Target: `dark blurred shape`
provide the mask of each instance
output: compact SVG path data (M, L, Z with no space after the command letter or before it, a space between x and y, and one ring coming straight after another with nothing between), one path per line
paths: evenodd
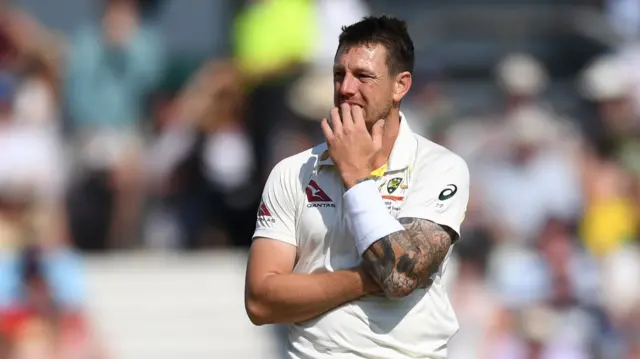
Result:
M484 274L487 268L488 257L493 248L494 239L489 231L481 227L475 227L471 228L465 228L464 233L464 239L456 244L455 249L461 261L467 262L472 265L475 269L477 271Z
M23 261L22 276L24 282L29 282L32 280L41 280L43 275L43 271L40 263L40 259L41 252L37 247L33 246L26 246L23 250Z
M90 252L101 252L109 249L108 235L112 217L113 199L113 195L108 183L108 174L103 171L96 171L80 178L74 183L69 193L67 201L69 212L68 218L70 227L72 231L72 238L75 246L83 251Z
M142 16L147 19L150 19L156 16L161 9L161 8L167 0L103 0L103 6L107 6L111 4L118 3L132 3L137 5L139 9Z
M167 0L137 0L139 2L142 14L145 17L152 17L157 15L160 10L161 12L161 8Z
M8 117L5 115L12 112L15 95L15 80L11 75L7 74L0 74L0 122L3 118L5 121Z

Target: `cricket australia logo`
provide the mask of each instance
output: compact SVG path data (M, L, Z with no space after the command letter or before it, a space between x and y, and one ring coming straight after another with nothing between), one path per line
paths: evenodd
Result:
M389 194L393 194L399 187L403 180L401 177L397 177L392 179L387 183L387 193Z

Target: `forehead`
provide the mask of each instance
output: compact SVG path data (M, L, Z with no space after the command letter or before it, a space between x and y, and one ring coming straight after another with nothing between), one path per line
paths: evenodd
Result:
M387 64L387 50L382 44L360 44L358 45L344 45L338 48L334 61L334 67L343 67L351 69L369 69L373 70L386 68Z

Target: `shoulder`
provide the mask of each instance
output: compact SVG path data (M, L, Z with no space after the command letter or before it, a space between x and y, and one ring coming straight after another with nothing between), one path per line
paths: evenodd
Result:
M289 177L302 178L310 176L316 166L318 161L327 148L326 142L314 147L287 157L276 163L271 173L271 177L277 176L280 177Z
M293 155L286 157L278 162L274 167L274 169L276 168L284 170L294 170L298 171L307 167L315 167L320 157L324 152L327 148L326 143L323 143Z
M416 157L415 164L416 170L421 171L426 171L432 174L437 173L444 173L453 171L469 177L469 170L466 161L459 155L450 150L445 147L427 139L419 135L415 135L417 139Z

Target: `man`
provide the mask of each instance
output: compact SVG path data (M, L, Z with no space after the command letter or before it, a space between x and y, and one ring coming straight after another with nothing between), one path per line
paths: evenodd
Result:
M343 29L334 62L334 107L329 120L321 121L326 143L286 159L275 166L265 186L247 268L246 306L249 317L254 324L286 323L289 331L289 358L446 358L448 339L459 329L441 279L452 246L458 238L469 195L469 174L464 160L444 148L412 133L400 111L400 102L411 87L414 58L413 45L403 21L387 17L370 17Z

